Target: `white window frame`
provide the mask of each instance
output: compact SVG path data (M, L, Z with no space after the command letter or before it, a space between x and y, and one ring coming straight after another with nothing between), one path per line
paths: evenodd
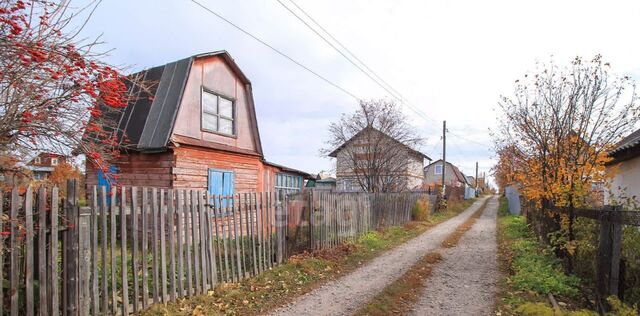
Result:
M60 163L59 162L58 158L51 158L51 164L52 166L56 166Z
M214 91L208 88L202 87L201 90L201 97L200 101L201 109L201 130L226 136L231 137L236 137L237 132L236 113L236 101L235 99ZM216 112L206 111L205 109L204 102L204 98L205 94L209 94L215 96L217 101L216 106ZM220 114L220 104L219 99L222 98L231 102L231 117L224 115ZM230 120L232 124L231 133L227 133L220 130L220 123L221 119ZM205 116L215 117L216 123L216 130L208 128L205 128L204 124Z
M434 168L434 174L439 175L441 175L443 170L443 166L441 165L435 165Z

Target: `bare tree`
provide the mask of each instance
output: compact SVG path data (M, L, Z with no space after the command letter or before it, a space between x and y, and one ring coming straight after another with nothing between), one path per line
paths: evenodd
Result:
M354 114L343 114L339 121L329 124L330 139L326 142L329 148L323 149L322 153L337 158L337 177L350 180L357 184L361 189L367 192L385 192L411 189L408 179L412 173L422 173L422 164L424 155L415 150L424 141L417 134L415 128L408 124L406 118L394 103L383 100L366 102L361 101L359 108Z

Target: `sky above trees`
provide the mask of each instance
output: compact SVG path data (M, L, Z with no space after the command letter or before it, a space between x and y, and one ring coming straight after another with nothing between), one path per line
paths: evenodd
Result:
M548 61L551 57L560 64L569 63L577 54L589 58L599 53L611 64L614 72L640 80L640 44L635 38L640 1L465 1L293 0L428 117L422 117L406 106L403 110L427 141L421 151L436 159L441 155L442 120L446 120L450 133L447 137L447 158L469 175L473 175L475 162L479 160L480 170L488 173L495 161L488 129L495 129L497 103L501 94L510 95L514 88L514 81L526 72L534 69L536 61ZM334 169L332 161L319 155L319 150L328 138L328 125L344 112L354 112L358 105L356 100L322 81L236 30L188 0L165 1L149 0L127 1L103 1L82 33L88 37L102 35L105 49L114 48L107 60L117 65L130 66L132 71L162 64L198 53L223 49L229 51L253 83L259 126L266 159L311 172ZM309 30L275 0L259 1L199 0L205 5L363 99L373 99L389 97L384 91ZM79 6L86 0L80 0L74 3Z

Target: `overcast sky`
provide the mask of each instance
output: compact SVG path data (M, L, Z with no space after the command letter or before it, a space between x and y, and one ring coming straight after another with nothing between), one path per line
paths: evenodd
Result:
M567 62L577 55L590 57L600 52L612 65L614 71L640 79L640 46L637 35L640 1L487 1L467 0L463 1L293 0L429 118L422 118L405 105L404 111L428 142L421 150L434 159L440 158L442 152L441 133L443 119L448 121L447 158L469 175L473 175L475 162L479 162L481 172L488 172L493 163L489 130L497 124L495 110L499 95L511 93L515 79L534 68L536 60ZM163 64L202 52L227 49L252 82L263 148L267 160L313 173L334 169L334 162L318 155L326 140L328 123L337 120L342 113L355 111L357 103L353 98L322 81L233 28L188 0L107 0L101 3L83 34L90 37L101 34L107 48L114 48L107 61L119 65L130 66L132 71ZM205 5L364 100L390 96L315 35L275 0L199 0Z

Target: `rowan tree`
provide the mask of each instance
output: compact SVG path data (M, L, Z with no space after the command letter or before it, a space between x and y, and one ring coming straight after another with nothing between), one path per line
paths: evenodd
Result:
M518 184L523 196L537 205L540 211L556 225L548 225L550 229L557 227L561 235L547 236L558 241L557 246L571 255L575 249L573 231L573 212L566 215L548 211L554 206L572 208L589 206L592 184L605 182L613 176L604 166L609 161L608 152L621 137L631 132L640 118L640 110L633 80L626 76L618 76L612 73L609 64L603 61L601 56L597 55L589 61L577 56L568 66L560 66L553 62L538 64L537 70L516 81L514 95L502 97L499 103L502 114L499 123L500 127L494 134L500 164L496 167L502 178Z
M96 50L100 43L96 40L88 41L77 38L82 26L88 22L82 15L89 16L96 7L95 1L84 8L72 9L68 1L40 0L23 1L19 0L0 0L0 152L29 152L48 151L67 155L71 152L86 155L87 159L99 168L107 171L109 161L119 154L119 142L115 136L115 123L107 117L124 109L129 101L127 87L140 82L134 77L123 77L121 71L103 62L104 54Z

